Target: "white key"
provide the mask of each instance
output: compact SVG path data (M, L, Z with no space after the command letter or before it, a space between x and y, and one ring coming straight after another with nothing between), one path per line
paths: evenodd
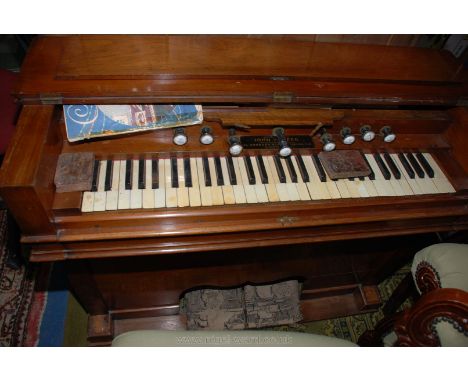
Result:
M236 181L237 185L232 185L234 193L236 204L240 204L247 203L247 201L243 184L242 176L240 170L238 166L238 162L235 159L237 158L232 158L233 164L234 169L236 177Z
M273 156L267 156L266 158L266 162L268 162L270 172L271 172L273 183L275 186L279 200L282 201L290 201L290 200L286 185L285 183L281 183L279 178L274 160ZM270 177L269 173L268 176Z
M389 172L391 177L387 182L389 182L396 196L402 196L406 195L398 179L396 179L391 171L390 167L385 159L383 154L380 155L381 159L387 168Z
M119 185L120 165L120 161L116 160L112 162L112 174L111 189L106 192L106 210L117 210L118 206L118 193Z
M145 187L142 192L143 192L142 199L143 197L143 208L154 208L154 192L152 188L152 160L150 159L146 159L145 162Z
M166 206L166 201L165 184L166 180L165 173L165 163L163 159L158 159L158 186L159 187L154 190L154 207L157 208L162 208Z
M363 179L362 182L359 178L355 178L354 181L354 183L359 195L359 197L368 197L370 196L365 186L364 181Z
M233 160L236 164L238 168L241 175L243 185L247 203L256 203L258 202L257 197L255 190L255 189L252 184L251 186L249 183L244 160L242 157L235 157L237 158L233 158Z
M363 179L365 180L360 182L364 185L364 186L370 198L371 197L375 197L379 196L374 184L373 181L370 180L368 176L367 176Z
M184 159L182 158L178 158L177 161L178 186L177 191L177 199L178 207L186 207L190 205L189 200L189 193L188 189L185 185Z
M434 158L428 153L423 153L423 155L426 159L432 168L434 172L434 176L433 181L436 186L441 193L455 193L456 191L447 178L439 166Z
M201 204L203 206L212 206L213 204L212 200L212 196L210 188L206 186L204 175L202 159L201 157L197 158L196 159L197 169L199 186L200 190Z
M423 185L425 186L421 187L423 190L429 194L433 194L442 193L437 187L432 178L431 179L425 171L424 168L417 158L415 154L413 154L413 155L416 160L420 165L421 169L422 168L425 175L424 178L419 178L421 183L425 184Z
M197 207L202 205L201 202L200 190L199 181L199 177L198 173L197 168L196 158L190 158L190 162L192 181L192 187L189 187L189 202L191 207Z
M418 186L421 191L422 194L431 194L438 193L438 191L435 186L432 182L427 176L427 174L425 174L424 178L420 178L416 172L415 168L413 166L409 160L405 152L405 156L410 165L413 169L415 174L415 178L414 179ZM416 157L417 156L413 155L416 161L417 161Z
M300 200L300 196L297 187L296 183L293 183L287 165L286 161L283 159L280 160L286 179L286 187L291 201L296 201Z
M269 201L265 186L264 185L261 180L260 172L258 168L258 164L256 159L253 155L250 158L254 172L256 182L254 186L257 197L258 202L261 203L266 203Z
M98 177L97 190L94 196L94 202L93 211L105 211L106 201L105 182L107 161L102 159L99 163L99 173Z
M171 163L171 159L164 159L165 175L165 189L166 203L166 207L177 207L178 202L177 201L177 189L172 187L172 181L171 176L172 178Z
M327 188L332 199L338 199L342 197L339 190L338 189L336 182L331 180L326 171L324 170L326 181L327 182L324 182ZM315 166L314 160L312 160L313 165Z
M224 203L222 190L221 186L218 186L217 182L216 171L213 157L209 157L208 160L210 172L212 186L211 187L211 192L213 205L223 205Z
M265 186L267 193L269 202L276 202L280 201L280 196L279 196L277 191L276 184L272 169L270 168L270 164L267 156L262 156L263 161L267 175L268 179L268 183Z
M338 180L334 181L337 187L340 194L341 198L351 198L349 191L344 179L336 179ZM328 180L328 174L327 176L327 182Z
M120 160L119 182L118 203L118 208L119 210L124 209L129 209L130 207L130 191L125 188L126 160L122 160L121 162Z
M312 159L310 155L303 155L302 157L308 173L310 182L306 183L310 195L313 200L318 200L331 199L331 197L325 182L321 182L314 165Z
M92 212L94 207L94 192L87 191L83 193L83 196L81 210L83 212Z
M383 176L372 154L365 154L368 162L375 175L375 180L372 181L376 189L379 196L395 196L395 192L391 186L390 182L387 182Z
M423 194L423 192L419 186L415 179L410 178L399 158L397 154L391 154L391 155L394 160L394 161L399 168L402 175L406 180L412 191L415 195Z
M405 170L402 165L398 159L398 155L396 154L389 154L395 164L400 172L401 176L399 180L400 185L403 192L403 195L414 195L414 193L406 178L404 174Z
M297 175L297 184L296 184L300 199L304 201L311 200L311 198L308 191L307 186L303 180L299 167L297 163L297 159L294 155L294 157L290 157Z
M357 187L357 185L354 180L344 179L344 181L348 190L349 194L351 198L359 198L360 196L359 191Z
M220 157L221 166L224 182L224 186L220 187L222 188L224 203L227 204L234 204L237 202L236 201L233 188L230 184L230 180L227 166L226 157Z
M132 163L133 168L132 173L132 188L130 194L130 208L133 209L141 209L142 207L142 190L138 188L139 168L139 161L137 160L133 160Z

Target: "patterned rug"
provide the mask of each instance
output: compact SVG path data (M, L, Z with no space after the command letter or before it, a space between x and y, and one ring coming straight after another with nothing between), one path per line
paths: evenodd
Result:
M51 271L51 266L34 267L30 266L28 267L22 266L17 269L11 268L7 262L7 250L6 246L7 230L7 215L5 210L0 210L0 346L35 346L39 344L41 325L47 302L47 287Z
M272 328L273 330L302 332L318 334L340 338L357 343L358 339L366 330L374 328L377 323L383 318L382 308L385 303L399 284L410 271L412 264L407 264L390 277L383 281L378 287L383 303L380 309L376 312L356 315L327 320L318 321L300 324L285 325ZM411 299L407 299L398 310L406 309L412 305Z

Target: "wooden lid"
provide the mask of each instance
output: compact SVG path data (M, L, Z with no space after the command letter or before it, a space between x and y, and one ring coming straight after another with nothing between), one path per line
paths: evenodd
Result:
M207 103L211 102L234 103L251 102L274 103L365 104L455 104L462 93L463 86L460 79L459 64L449 53L430 49L348 44L331 44L233 36L98 36L48 36L37 38L25 60L15 95L25 103L165 103L188 102Z

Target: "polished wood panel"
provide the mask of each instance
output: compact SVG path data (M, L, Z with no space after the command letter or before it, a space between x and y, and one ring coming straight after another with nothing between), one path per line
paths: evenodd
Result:
M49 36L37 39L22 67L22 75L15 94L25 102L62 102L85 103L172 102L275 102L275 94L288 93L288 102L334 104L437 104L454 104L464 91L455 73L459 65L449 53L431 49L343 44L321 44L310 42L269 39L252 39L239 37L200 36Z

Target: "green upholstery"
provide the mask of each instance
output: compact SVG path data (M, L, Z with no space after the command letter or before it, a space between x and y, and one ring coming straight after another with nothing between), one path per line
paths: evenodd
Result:
M116 337L112 342L112 346L119 347L143 347L162 346L166 347L183 346L193 346L197 347L204 346L240 347L251 346L273 346L302 347L310 346L325 347L352 347L357 345L351 342L337 338L305 333L264 330L246 330L238 331L234 330L218 331L180 331L158 330L142 330L124 333Z

